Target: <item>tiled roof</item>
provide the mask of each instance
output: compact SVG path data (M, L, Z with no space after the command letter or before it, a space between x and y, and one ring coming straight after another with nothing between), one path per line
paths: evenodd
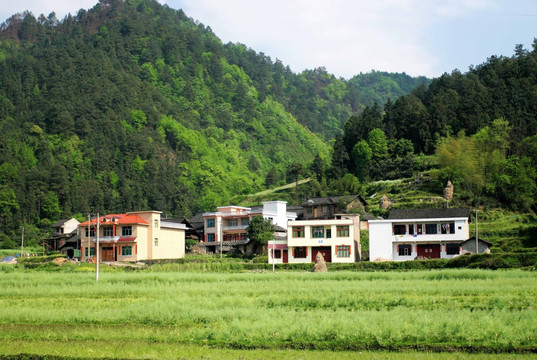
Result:
M135 214L108 214L99 218L101 226L108 223L112 223L121 225L136 224L150 224L139 216ZM88 226L88 221L79 224L78 227ZM97 224L97 219L91 219L91 224Z
M448 218L462 218L460 217L469 218L470 216L470 210L466 208L427 208L423 209L391 209L388 219L425 219Z
M368 203L358 194L353 195L334 196L328 197L321 197L311 198L302 204L302 206L325 205L337 205L341 201L345 202L349 202L354 201L357 197L364 205Z

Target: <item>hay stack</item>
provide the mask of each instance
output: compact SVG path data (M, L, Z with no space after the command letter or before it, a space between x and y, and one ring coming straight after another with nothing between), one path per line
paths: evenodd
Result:
M312 271L315 272L327 272L327 266L323 256L319 251L316 256L315 263L315 264Z
M454 187L450 180L449 179L444 190L444 198L447 202L448 201L453 199L454 190Z
M380 200L380 208L384 210L388 209L391 205L391 201L389 199L385 194Z

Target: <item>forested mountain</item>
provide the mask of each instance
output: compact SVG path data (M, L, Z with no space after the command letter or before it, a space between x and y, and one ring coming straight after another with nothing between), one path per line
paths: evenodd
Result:
M189 214L224 204L234 195L252 192L285 180L286 171L316 159L327 158L329 149L324 141L340 133L347 118L374 100L371 90L362 91L362 84L335 78L321 68L296 74L280 62L239 44L223 44L209 28L189 18L180 10L174 10L153 0L102 0L93 8L59 20L52 14L36 18L30 13L14 15L0 27L0 242L15 237L21 224L36 225L46 230L50 222L62 217L99 211L113 212L147 209L160 209L167 215ZM414 79L402 74L383 74L382 82L391 82L379 99L398 95L426 79Z
M411 176L419 163L414 154L434 154L440 169L436 174L446 180L451 179L469 201L474 203L485 198L492 199L505 206L526 210L535 206L537 193L537 41L535 40L532 51L525 50L521 45L516 45L513 57L491 57L484 63L471 69L464 74L457 70L433 80L428 87L419 86L409 94L387 102L383 108L375 104L347 121L343 135L337 137L333 147L332 166L332 176L338 178L349 172L362 181Z

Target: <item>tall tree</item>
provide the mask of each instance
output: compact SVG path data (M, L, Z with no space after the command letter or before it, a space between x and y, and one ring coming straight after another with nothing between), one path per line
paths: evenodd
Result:
M253 247L252 253L255 254L264 253L263 249L268 243L268 241L273 239L274 235L274 227L269 219L265 219L261 216L256 216L251 219L249 224L246 230L251 243Z

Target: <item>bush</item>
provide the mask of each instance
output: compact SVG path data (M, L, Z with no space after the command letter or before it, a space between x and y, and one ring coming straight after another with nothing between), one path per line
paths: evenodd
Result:
M253 263L268 263L268 255L260 255L255 257L250 261Z

